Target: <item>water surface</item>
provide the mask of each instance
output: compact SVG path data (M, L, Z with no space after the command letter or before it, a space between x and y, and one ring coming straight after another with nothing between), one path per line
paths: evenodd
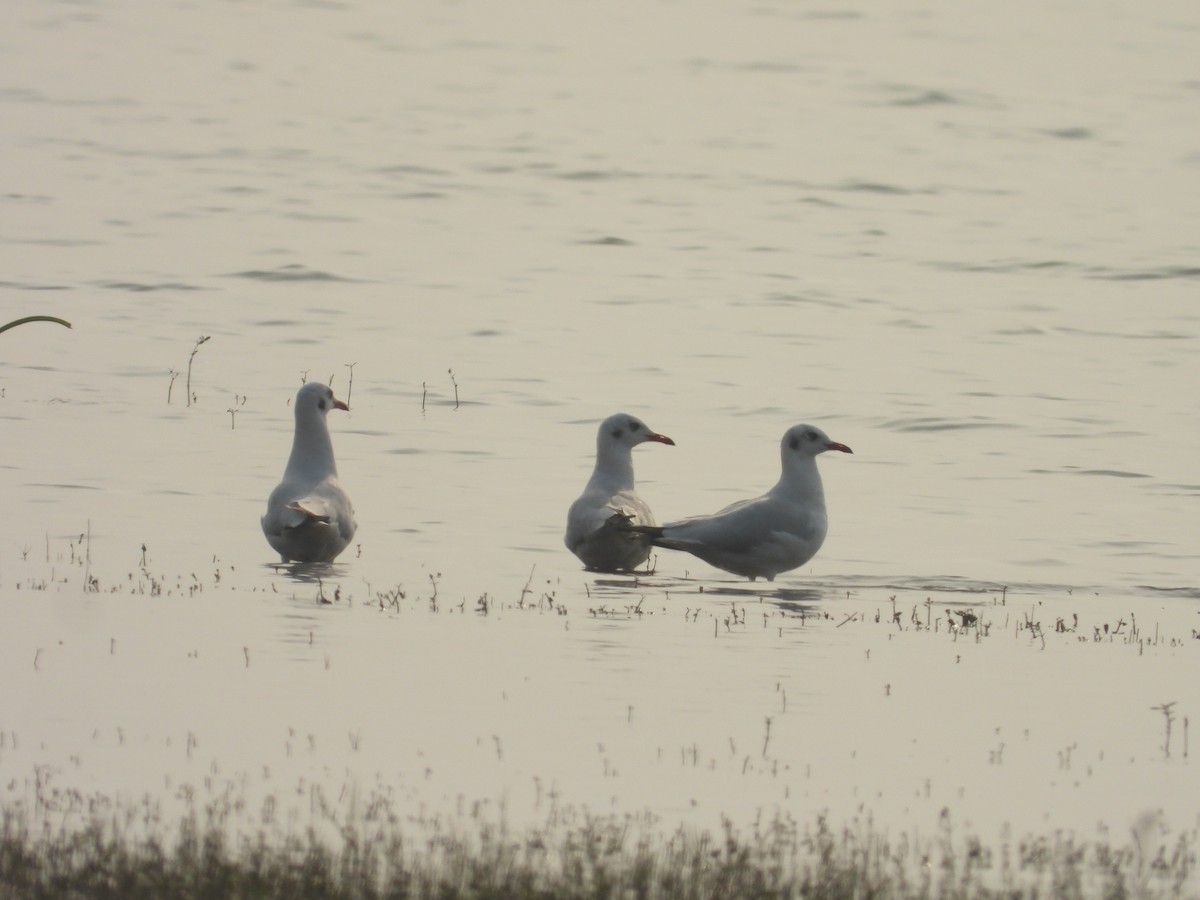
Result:
M19 795L42 764L81 790L163 795L218 774L255 793L289 792L299 783L384 785L434 809L485 797L519 815L547 799L604 808L647 807L669 818L872 813L885 829L935 822L943 807L978 831L1126 833L1130 820L1159 809L1175 833L1197 828L1181 723L1196 714L1196 460L1198 152L1195 139L1194 4L971 7L861 3L846 9L731 3L570 6L355 2L161 6L102 0L85 5L6 4L0 245L3 317L58 314L76 326L29 325L0 337L5 515L0 532L6 694L0 762ZM779 436L798 420L817 423L856 454L822 461L832 527L820 556L759 592L686 556L660 555L655 576L633 583L586 575L560 544L566 509L590 472L595 422L619 409L637 413L678 443L635 452L641 490L663 520L707 511L762 491L777 478ZM290 400L303 378L329 380L354 411L331 419L338 461L361 523L356 544L320 582L275 568L257 521L290 447ZM989 635L947 633L954 608L981 614ZM1164 747L1162 704L1174 702L1174 744Z

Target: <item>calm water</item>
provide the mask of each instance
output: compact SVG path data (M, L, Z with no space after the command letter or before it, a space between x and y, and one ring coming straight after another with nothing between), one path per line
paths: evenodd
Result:
M1181 719L1197 715L1197 424L1200 179L1194 3L931 5L331 3L147 4L4 4L0 320L41 312L71 319L73 331L36 323L0 336L5 515L0 537L5 693L0 766L19 794L40 762L90 791L158 792L213 772L282 792L298 779L383 786L434 808L476 798L535 806L556 789L562 803L650 808L667 816L871 815L891 829L935 821L943 805L978 829L1126 831L1131 818L1162 807L1173 830L1195 829L1196 766L1181 756ZM661 555L655 577L633 586L584 575L560 543L566 509L590 471L595 421L618 409L637 413L678 443L635 451L641 491L662 519L711 511L775 481L779 435L798 420L817 423L856 454L822 461L832 527L821 555L759 596L719 592L747 587L689 557ZM325 606L316 585L275 570L257 520L290 448L290 399L305 374L351 396L352 413L330 417L341 473L358 509L359 543L324 580ZM955 643L945 633L948 609L986 608L991 637ZM1169 759L1157 705L1170 702L1178 718ZM938 632L911 630L929 596ZM377 609L379 593L404 590L402 611ZM1019 627L1027 615L1047 628L1047 648ZM1118 639L1080 641L1121 621ZM895 594L907 631L888 626Z

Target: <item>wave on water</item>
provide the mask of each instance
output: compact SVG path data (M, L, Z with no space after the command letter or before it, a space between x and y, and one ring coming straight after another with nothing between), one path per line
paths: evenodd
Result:
M1038 129L1039 133L1062 140L1084 140L1093 138L1096 135L1089 129L1081 127L1062 127L1060 128Z
M104 282L97 285L106 289L132 292L136 293L162 291L196 291L206 289L199 286L176 282L152 283L130 282Z
M373 170L380 174L387 175L409 176L414 175L443 177L453 175L452 170L431 167L414 164L384 165Z
M919 108L941 106L959 106L975 108L994 109L1003 108L1005 104L995 96L976 91L950 91L945 89L896 84L873 86L870 90L891 95L889 100L884 101L886 105L904 108Z
M935 194L939 192L934 188L908 188L893 184L866 180L850 179L834 185L828 185L825 189L838 191L905 196L921 194Z
M1163 587L1152 585L1137 585L1138 590L1145 590L1156 594L1183 599L1193 599L1200 600L1200 586L1188 587Z
M1179 496L1188 496L1200 494L1200 484L1172 483L1158 483L1155 487L1158 489L1166 492L1170 495Z
M924 417L920 418L895 419L882 423L881 427L890 430L904 432L929 432L974 429L1009 429L1017 427L1013 424L988 420L978 417L971 419L953 419L938 417Z
M1065 467L1064 471L1074 474L1096 476L1123 478L1134 478L1138 479L1152 477L1144 473L1132 472L1120 470L1094 469L1076 469L1072 467Z
M1013 598L1077 598L1131 596L1140 591L1171 592L1177 589L1088 583L1071 584L1045 581L991 581L962 576L833 576L813 583L812 588L823 590L827 597L836 591L844 596L851 592L875 591L905 592L905 603L912 604L912 594L924 594L921 600L934 604L1012 604ZM1182 588L1180 596L1188 596L1187 591L1200 589Z
M578 243L582 245L605 246L627 247L634 245L632 241L622 238L614 236L605 236L596 238L579 240Z
M787 586L778 582L750 582L745 580L663 576L651 574L624 579L598 579L592 590L593 597L609 599L652 596L654 591L661 590L681 604L708 599L718 602L759 602L777 605L789 610L808 612L837 605L840 600L869 599L874 595L882 603L893 599L910 607L915 600L933 605L1004 605L1016 598L1040 597L1081 598L1101 595L1102 588L1093 584L1066 584L1051 582L1001 582L961 576L945 575L878 576L864 575L829 576L805 581L802 586ZM1104 595L1131 593L1129 588L1103 588ZM1180 596L1188 596L1186 587Z
M1144 479L1153 477L1147 474L1122 470L1096 469L1087 469L1068 465L1053 469L1045 468L1034 468L1026 470L1031 475L1078 475L1132 479ZM1057 437L1067 438L1072 437L1081 437L1086 435L1058 435Z
M228 277L243 278L267 282L353 282L358 279L355 279L309 268L298 264L289 264L275 269L263 270L250 270L233 273Z
M1001 598L1008 593L1060 593L1081 590L1079 586L1040 584L1009 584L957 576L833 576L805 581L802 586L789 586L779 582L751 581L733 576L706 578L661 575L652 572L596 578L592 592L643 596L659 589L674 597L757 600L807 605L816 605L840 599L858 591L891 591L985 595Z
M1192 333L1160 330L1142 333L1127 333L1108 331L1102 331L1063 326L1053 329L1059 333L1094 337L1127 338L1158 340L1184 340L1193 339L1197 336Z
M1122 269L1105 266L1090 265L1061 260L1029 260L1011 259L982 262L932 261L927 264L942 270L969 273L1003 274L1048 273L1095 280L1119 281L1190 280L1200 278L1200 266L1174 266L1170 265L1145 269Z
M69 490L101 490L97 485L90 485L63 483L31 482L26 486L30 487L60 489Z
M639 178L643 176L633 172L618 169L608 170L596 170L585 169L550 173L555 178L571 181L603 181Z
M1200 267L1194 266L1165 266L1159 268L1140 270L1118 270L1101 267L1091 267L1087 273L1087 277L1104 280L1125 281L1159 280L1182 279L1187 280L1200 278Z
M69 289L68 285L25 283L0 280L0 288L17 290L38 291L60 291Z
M1002 595L1006 592L1025 588L1046 589L1047 585L1008 585L997 582L957 576L848 576L830 577L819 582L826 590L833 589L842 592L869 590L887 590L966 594L991 594Z

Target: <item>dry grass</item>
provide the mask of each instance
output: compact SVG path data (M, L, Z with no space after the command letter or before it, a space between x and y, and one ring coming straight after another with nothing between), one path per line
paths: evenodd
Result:
M1196 835L1177 837L1172 845L1115 847L1055 834L988 848L970 836L956 834L946 812L940 833L928 839L884 837L868 820L836 829L822 818L804 827L781 818L744 833L727 823L721 831L667 830L650 815L598 816L575 810L555 810L542 828L519 832L477 814L466 820L404 818L385 796L372 796L348 822L323 811L306 824L281 832L273 815L263 815L248 829L246 804L227 795L192 801L184 816L168 826L151 798L129 807L105 798L54 794L28 808L19 803L5 808L0 819L0 898L161 898L165 897L482 898L916 898L1171 898L1195 895Z

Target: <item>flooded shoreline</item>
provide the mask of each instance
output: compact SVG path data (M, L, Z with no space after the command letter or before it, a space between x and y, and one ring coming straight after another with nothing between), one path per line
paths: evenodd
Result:
M50 543L57 561L6 562L0 594L11 623L0 642L1 676L25 699L0 721L8 879L85 878L64 859L119 858L136 875L205 883L192 859L199 845L210 846L209 869L236 880L270 868L275 895L308 890L337 895L416 878L430 894L450 889L464 867L499 868L517 881L493 888L508 897L518 881L562 891L576 852L593 839L607 847L590 876L669 898L684 883L727 897L768 882L786 893L824 884L829 896L855 896L869 885L893 897L987 895L1028 896L1074 884L1080 897L1116 883L1150 896L1175 896L1196 878L1193 697L1185 689L1197 641L1192 598L1108 597L1097 591L992 586L953 579L830 579L803 589L663 577L591 577L584 591L529 581L518 594L450 597L436 583L365 591L345 565L159 575L146 567L117 580L83 542ZM445 665L466 655L486 661L487 680ZM283 876L286 861L313 880L304 885Z

